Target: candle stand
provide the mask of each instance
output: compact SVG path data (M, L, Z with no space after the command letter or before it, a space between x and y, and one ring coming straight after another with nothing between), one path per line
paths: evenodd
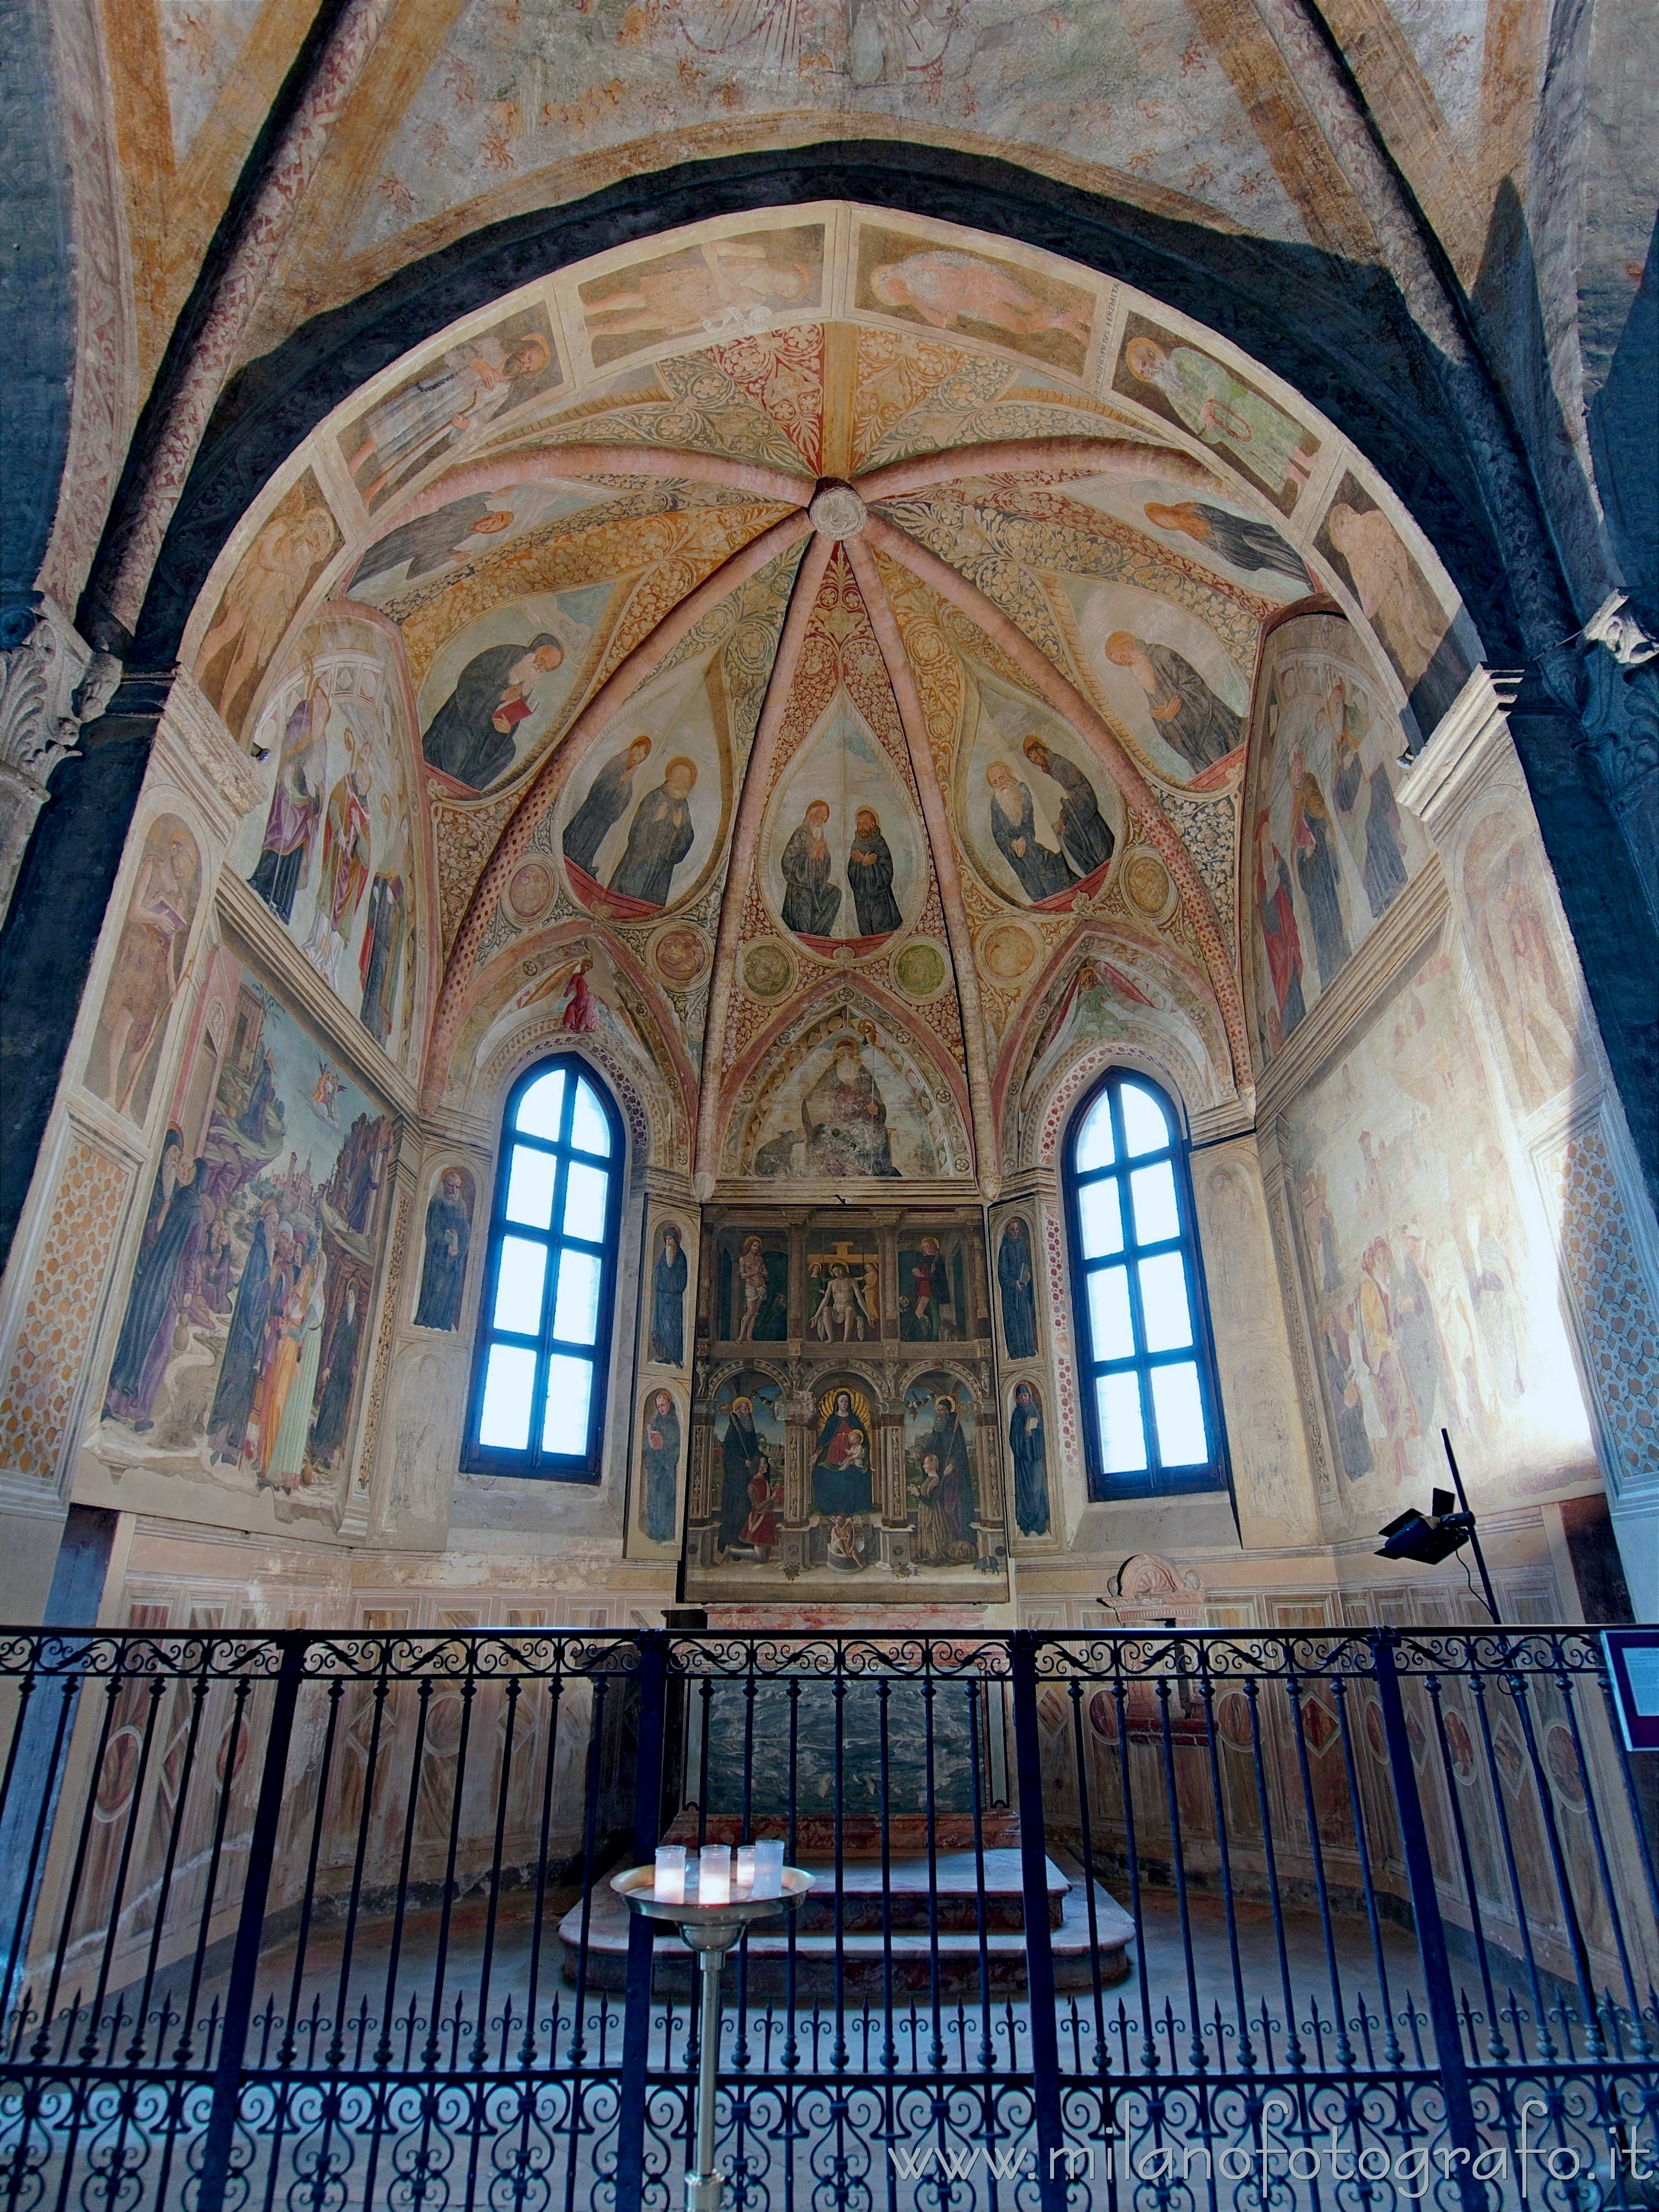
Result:
M813 1885L812 1876L799 1868L783 1867L781 1894L760 1898L737 1896L718 1904L659 1899L653 1894L655 1869L648 1864L613 1875L611 1886L636 1914L676 1923L685 1943L698 1956L701 1970L700 2045L696 2116L696 2165L685 2179L684 2212L722 2212L723 2180L715 2168L715 2096L721 2013L720 1978L725 1960L750 1923L781 1915L799 1906Z

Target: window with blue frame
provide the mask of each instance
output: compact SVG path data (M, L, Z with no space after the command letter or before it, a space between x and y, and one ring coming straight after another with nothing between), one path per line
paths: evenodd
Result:
M585 1061L574 1055L542 1063L514 1085L504 1117L464 1456L471 1469L581 1481L598 1481L611 1346L623 1168L623 1127L614 1103Z
M1228 1479L1206 1309L1197 1249L1184 1143L1171 1103L1142 1075L1118 1070L1110 1073L1073 1120L1065 1176L1091 1495L1106 1499L1225 1486Z

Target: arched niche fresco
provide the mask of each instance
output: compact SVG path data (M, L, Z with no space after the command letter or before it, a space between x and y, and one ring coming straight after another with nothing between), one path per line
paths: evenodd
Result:
M252 737L266 787L262 799L244 817L229 854L229 863L382 1050L400 1063L410 1048L428 930L425 866L409 696L395 635L376 617L360 617L336 606L307 625L286 674L268 696Z
M1085 665L1097 692L1147 766L1170 781L1208 788L1243 766L1257 623L1235 626L1234 640L1224 641L1209 619L1189 605L1128 582L1077 585L1078 625Z
M1245 830L1245 887L1255 1046L1265 1066L1282 1047L1394 903L1428 854L1425 835L1395 799L1401 723L1348 624L1338 617L1321 615L1285 623L1266 641L1258 685Z
M859 997L812 1007L772 1041L752 1102L739 1097L726 1144L726 1171L766 1180L802 1178L815 1182L934 1180L968 1173L969 1152L960 1111L940 1071L928 1065L916 1042Z
M555 816L555 834L572 896L591 910L618 921L654 921L662 912L684 904L709 875L723 846L729 771L707 667L677 668L641 689L568 781Z
M817 951L850 943L859 951L873 950L920 913L929 880L925 836L911 794L879 742L842 692L821 726L790 761L773 795L761 847L762 879L769 907L784 927Z
M424 673L418 695L422 750L425 764L460 796L487 791L510 781L540 753L544 741L556 726L581 670L583 655L610 595L608 586L596 585L572 592L537 595L485 611L441 647Z
M981 878L1010 904L1048 913L1066 913L1080 891L1091 895L1102 887L1125 835L1127 816L1119 791L1091 746L1051 710L981 668L975 672L968 726L957 751L953 796L958 828Z

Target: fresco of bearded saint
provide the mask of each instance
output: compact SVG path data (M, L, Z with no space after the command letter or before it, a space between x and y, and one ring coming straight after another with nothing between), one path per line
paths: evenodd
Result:
M859 1037L849 1032L836 1038L831 1065L808 1090L800 1109L806 1138L806 1171L833 1176L861 1176L895 1177L899 1174L892 1161L886 1110L872 1072L864 1066Z

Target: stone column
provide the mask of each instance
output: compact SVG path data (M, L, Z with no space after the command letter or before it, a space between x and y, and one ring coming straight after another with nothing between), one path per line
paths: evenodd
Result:
M908 1576L914 1571L912 1552L913 1533L909 1528L904 1450L904 1407L902 1400L882 1400L874 1408L877 1435L874 1463L877 1471L880 1558L896 1575Z

